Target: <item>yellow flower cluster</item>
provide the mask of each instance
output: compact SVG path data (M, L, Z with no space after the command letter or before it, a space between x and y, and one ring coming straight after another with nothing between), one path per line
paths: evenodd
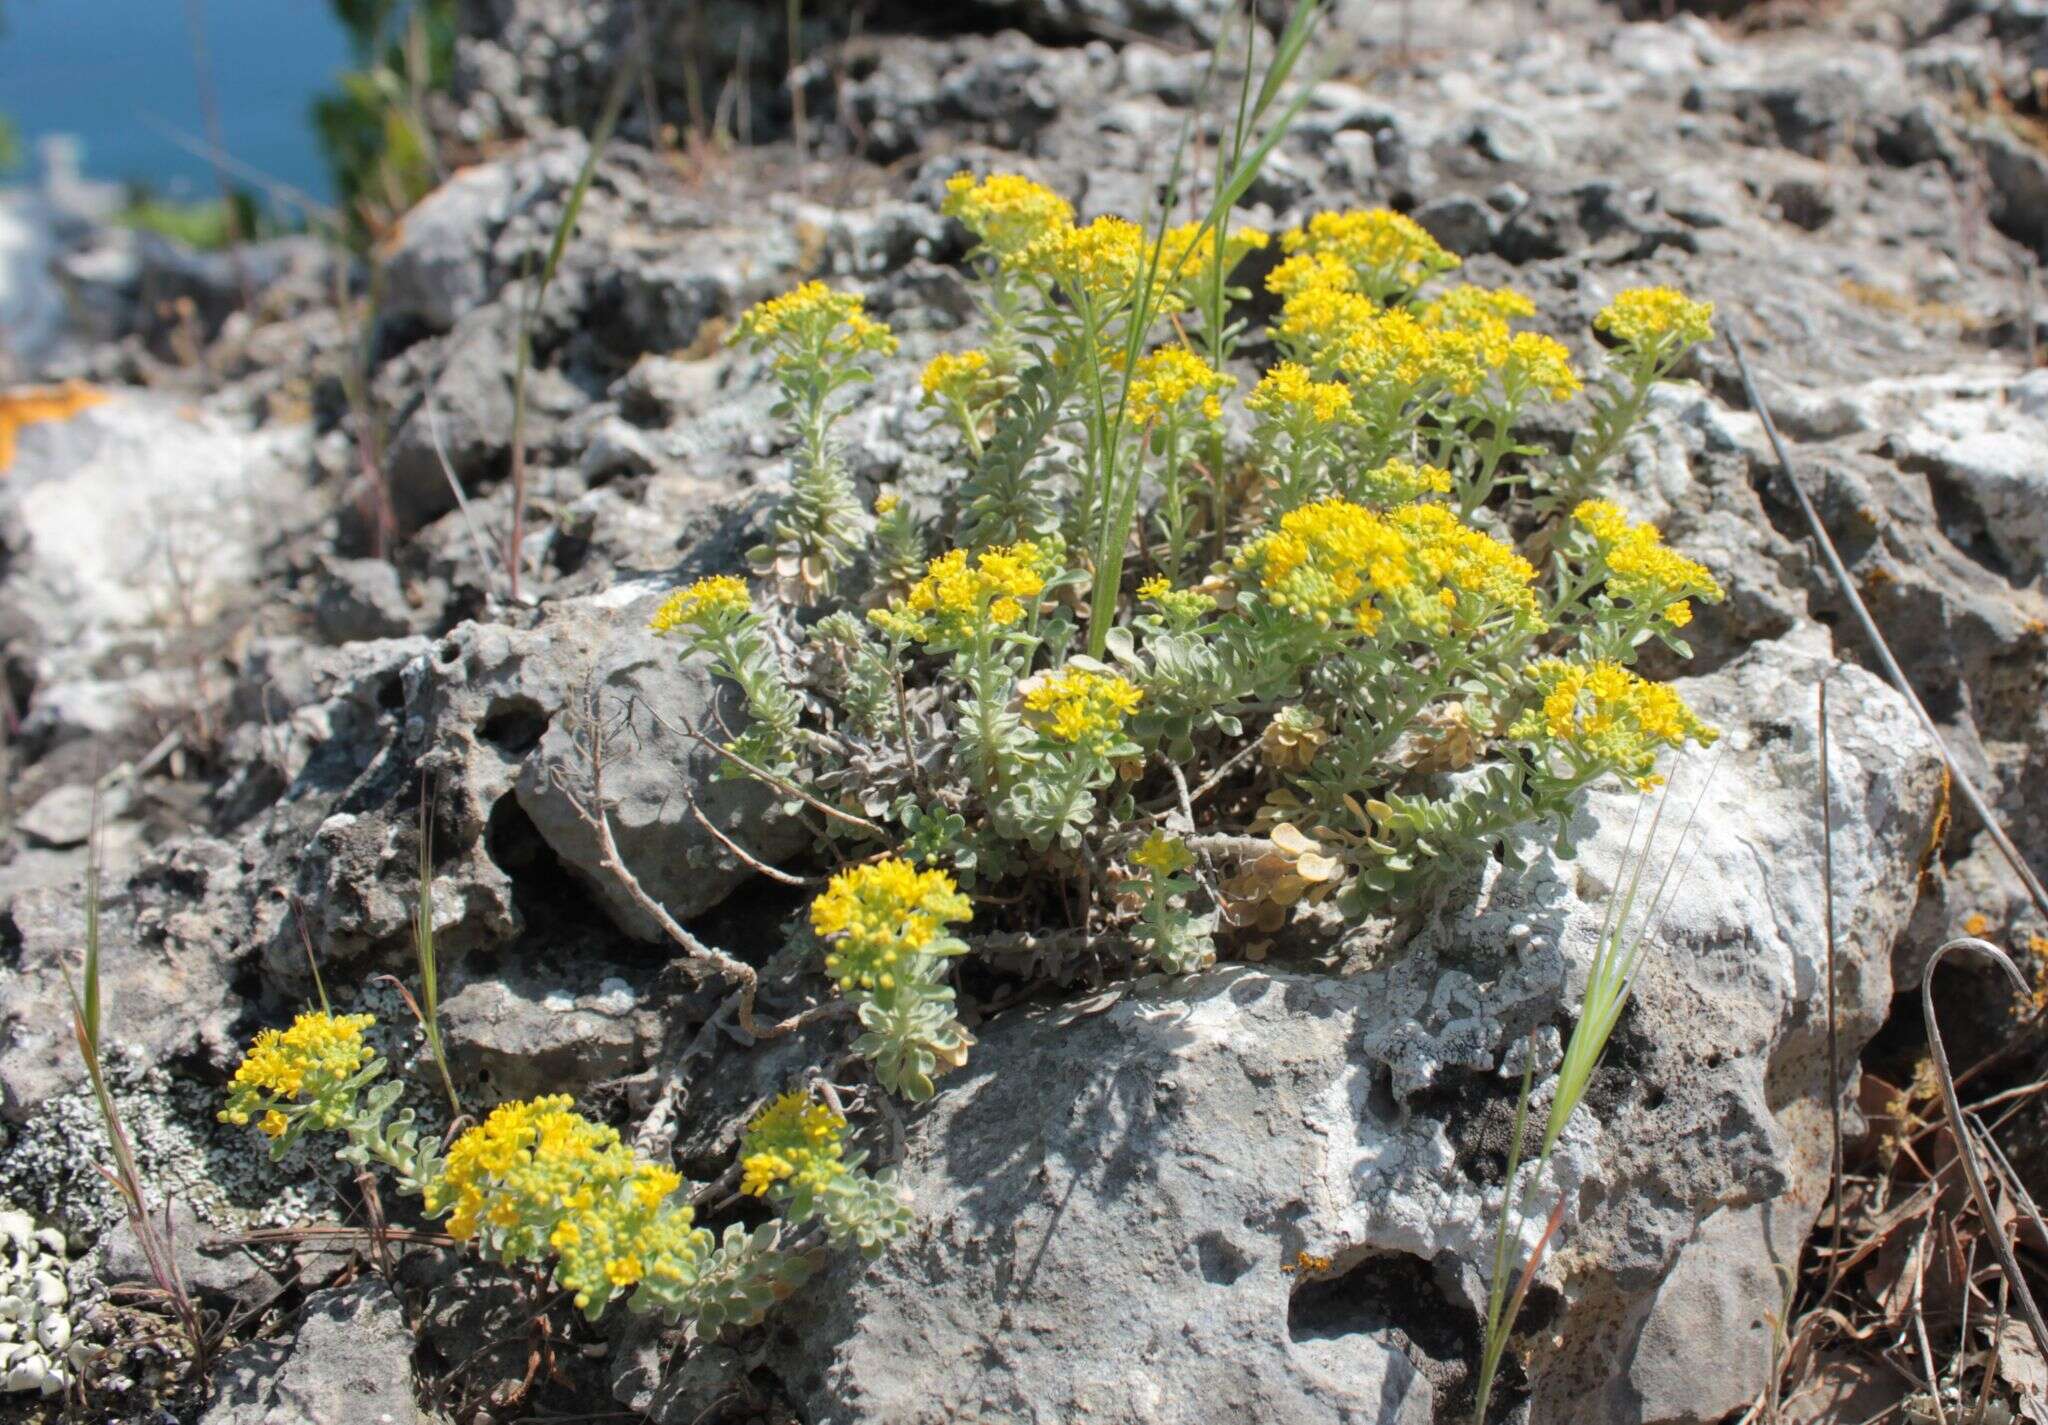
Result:
M1360 502L1383 508L1405 504L1451 491L1453 481L1449 471L1436 466L1415 464L1402 458L1392 458L1377 468L1352 477L1352 484Z
M741 1148L742 1193L762 1198L778 1183L789 1181L796 1187L818 1193L845 1171L843 1138L848 1121L823 1104L813 1103L804 1092L792 1091L775 1099L748 1125Z
M1237 555L1238 568L1255 573L1268 600L1277 608L1321 624L1354 624L1368 634L1378 629L1382 616L1371 600L1377 595L1406 585L1408 541L1383 518L1352 502L1330 498L1289 512L1282 517L1278 528L1251 541Z
M1579 392L1582 382L1572 367L1568 350L1554 338L1536 333L1515 333L1509 341L1500 367L1504 386L1511 391L1534 390L1557 402L1568 400Z
M1386 518L1413 541L1412 564L1419 576L1416 582L1427 596L1415 601L1408 612L1426 628L1453 621L1460 627L1471 627L1499 613L1507 613L1534 630L1543 626L1534 584L1538 573L1533 565L1503 542L1467 524L1443 504L1419 503L1396 509ZM1452 617L1441 621L1438 609Z
M1169 346L1140 358L1127 394L1130 419L1140 425L1181 414L1190 401L1198 402L1202 419L1212 423L1222 420L1221 395L1235 387L1236 378L1218 372L1196 353L1182 346Z
M1371 321L1348 334L1337 361L1340 371L1354 382L1366 386L1382 382L1410 389L1432 380L1465 394L1484 379L1483 368L1476 362L1477 350L1427 330L1408 310L1398 308L1378 312Z
M363 1042L362 1033L376 1021L368 1014L336 1016L322 1011L301 1013L287 1030L267 1029L259 1033L230 1081L227 1104L218 1118L235 1126L246 1126L257 1111L264 1112L259 1124L266 1136L279 1137L287 1130L288 1120L278 1109L279 1104L307 1104L321 1127L337 1127L346 1102L330 1102L330 1096L373 1057L373 1051Z
M671 1282L685 1282L710 1246L710 1234L694 1227L692 1208L668 1203L682 1182L678 1173L639 1158L612 1129L574 1113L567 1095L503 1104L452 1144L440 1175L427 1185L424 1202L429 1215L449 1214L448 1230L460 1240L482 1235L487 1252L507 1262L533 1260L551 1252L559 1259L555 1278L581 1308L601 1307L616 1293L649 1276Z
M1142 581L1136 588L1137 597L1156 604L1176 622L1190 624L1217 606L1213 596L1195 589L1176 589L1165 575L1157 575Z
M1119 297L1133 290L1138 273L1152 256L1144 229L1125 219L1107 215L1083 226L1057 225L1006 260L1012 268L1049 281L1071 293L1097 301Z
M1070 293L1101 301L1133 290L1138 273L1154 263L1154 241L1142 227L1110 215L1077 226L1071 204L1052 190L1016 174L996 174L980 180L963 173L949 180L942 211L960 220L1009 271L1025 274L1065 288ZM1269 245L1269 235L1259 229L1238 227L1224 235L1198 222L1168 229L1157 246L1156 286L1171 292L1214 271L1219 258L1225 277L1251 253ZM1162 301L1162 309L1179 301L1169 296Z
M1353 273L1361 290L1380 298L1415 289L1435 275L1458 267L1461 260L1441 247L1427 231L1411 219L1386 209L1318 213L1305 226L1282 234L1283 249L1290 254L1328 254L1341 260Z
M1662 286L1624 290L1595 317L1594 328L1615 338L1619 343L1645 351L1687 346L1712 340L1713 304L1692 300L1674 288Z
M1189 223L1167 230L1162 246L1161 260L1163 268L1182 281L1197 280L1216 268L1219 251L1219 229L1213 225ZM1230 229L1220 242L1221 271L1226 278L1250 253L1264 249L1271 243L1269 234L1257 228L1238 226Z
M1512 331L1511 321L1534 314L1534 303L1518 291L1461 285L1417 310L1383 307L1335 246L1304 251L1280 264L1267 280L1269 288L1285 300L1274 332L1288 349L1321 370L1334 371L1363 387L1380 381L1415 389L1426 382L1461 398L1476 394L1496 372L1511 396L1533 391L1557 401L1571 398L1582 386L1565 348L1551 337ZM1400 246L1402 229L1383 225L1371 229L1380 239L1358 239L1366 247L1379 240L1392 251ZM1310 232L1325 218L1345 219L1371 215L1325 214L1311 221Z
M959 648L993 629L1014 625L1025 619L1028 602L1037 598L1051 572L1052 557L1030 540L1008 546L992 547L975 556L957 548L929 561L926 572L902 600L870 613L870 619L883 629L923 644Z
M1247 409L1283 423L1328 426L1352 420L1354 413L1350 389L1339 381L1316 381L1307 368L1295 362L1283 361L1270 368L1246 398Z
M1572 519L1591 534L1605 570L1607 593L1657 614L1673 627L1683 627L1692 620L1691 599L1699 598L1718 603L1725 596L1721 585L1704 566L1667 547L1653 525L1631 523L1619 506L1604 500L1587 500L1575 508Z
M1022 704L1034 725L1053 741L1101 750L1117 740L1126 718L1136 711L1143 699L1142 691L1123 677L1071 666L1028 680L1022 687Z
M1267 290L1285 300L1313 290L1352 291L1355 279L1349 265L1334 252L1300 252L1279 262L1268 275L1266 281Z
M1193 855L1183 839L1155 829L1129 857L1131 864L1161 877L1174 875L1193 865Z
M894 990L896 970L903 958L933 949L948 923L971 920L972 906L949 875L937 869L919 870L907 861L892 857L837 873L809 908L813 933L830 944L824 963L842 990Z
M741 579L730 575L717 575L704 578L669 594L650 619L649 626L656 634L667 634L683 628L715 633L728 629L751 613L752 605L747 587Z
M1514 320L1535 316L1536 304L1524 294L1510 288L1490 289L1463 283L1429 302L1422 309L1422 321L1433 330L1482 331Z
M972 405L987 393L990 377L990 361L987 353L976 348L956 353L940 353L927 364L922 374L921 383L926 403L955 403L961 405Z
M857 294L837 292L821 281L809 281L788 292L755 305L741 316L736 337L758 349L770 346L782 348L785 362L798 352L813 356L848 356L868 351L887 355L897 350L897 341L887 326L865 314L864 299Z
M1509 735L1526 741L1544 741L1570 754L1583 770L1610 769L1623 773L1645 791L1659 783L1652 771L1660 748L1681 746L1687 739L1709 746L1717 734L1697 717L1669 686L1650 682L1617 663L1603 660L1586 664L1546 658L1530 666L1527 677L1542 701L1513 724Z
M1069 228L1074 214L1070 204L1057 193L1021 175L1000 173L979 181L964 172L949 180L941 211L961 221L992 253L1007 259L1054 232Z
M1238 568L1255 574L1267 599L1277 608L1321 624L1352 625L1369 634L1379 631L1386 610L1398 608L1414 625L1435 633L1456 624L1470 628L1502 611L1535 628L1541 625L1534 589L1535 569L1507 546L1466 524L1442 504L1411 504L1382 515L1350 501L1329 499L1286 513L1277 528L1246 545L1237 557Z
M1302 285L1285 299L1275 333L1289 348L1320 369L1336 367L1346 350L1373 330L1384 311L1371 298L1342 286L1318 282Z

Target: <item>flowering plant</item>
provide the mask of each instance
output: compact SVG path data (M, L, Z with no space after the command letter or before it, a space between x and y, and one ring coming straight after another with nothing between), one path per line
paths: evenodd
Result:
M1005 904L1055 905L1086 941L1106 930L1160 967L1183 972L1268 935L1310 905L1360 915L1457 873L1526 823L1550 819L1561 834L1582 791L1604 777L1654 787L1660 755L1715 736L1671 690L1633 671L1645 643L1689 654L1680 631L1723 591L1711 574L1594 490L1657 383L1710 333L1711 308L1664 287L1622 291L1593 323L1606 345L1590 378L1522 293L1454 281L1459 261L1409 218L1382 210L1322 213L1276 236L1211 219L1149 230L1114 216L1082 223L1063 197L1017 174L953 178L943 206L970 234L986 342L929 359L921 399L955 443L962 477L918 512L893 488L876 500L864 618L848 608L771 637L778 615L727 577L682 589L655 615L741 686L752 720L732 750L847 817L820 820L820 844L868 841L869 861L837 874L810 914L826 968L862 1019L861 1049L885 1087L921 1099L973 1042L958 1018L948 972L970 946L941 927L971 918L953 877ZM850 298L810 284L748 313L742 336L771 344L804 449L824 399L894 341ZM1270 247L1271 363L1240 377L1239 266ZM1591 418L1562 453L1534 445L1519 432L1530 408L1584 398ZM864 565L850 553L827 562L857 579ZM1026 909L1011 934L1038 933Z
M781 1219L751 1230L735 1222L719 1237L697 1224L694 1200L679 1173L629 1148L614 1129L578 1114L565 1094L500 1104L442 1151L413 1127L409 1110L392 1113L403 1086L382 1076L386 1065L362 1041L373 1017L302 1013L288 1030L262 1030L236 1070L220 1120L240 1126L255 1120L277 1156L310 1131L339 1131L347 1141L335 1156L366 1172L374 1165L393 1170L402 1191L419 1197L426 1218L445 1218L448 1234L494 1262L547 1264L555 1283L591 1321L622 1297L632 1309L690 1322L706 1336L729 1324L749 1324L798 1286L811 1269L806 1240L795 1230L816 1217L830 1240L873 1254L908 1226L909 1212L890 1175L870 1176L844 1147L847 1119L786 1094L758 1113L743 1138L744 1190L756 1196L773 1193L786 1209Z
M959 176L944 203L972 237L986 344L932 357L920 383L934 432L956 452L959 477L937 494L881 488L867 507L831 437L847 396L897 340L857 297L812 281L745 314L738 339L767 360L797 452L789 494L751 565L761 584L722 572L671 592L649 621L739 688L747 721L724 745L730 775L759 778L813 828L830 871L797 937L859 1026L852 1047L882 1091L923 1101L968 1060L985 977L1056 980L1132 966L1188 975L1229 954L1261 955L1285 927L1392 908L1508 846L1509 832L1548 819L1561 837L1580 795L1603 778L1653 788L1664 755L1715 736L1672 689L1636 671L1646 645L1690 656L1680 632L1723 592L1712 574L1596 490L1658 381L1710 334L1711 308L1666 288L1623 291L1593 323L1608 345L1590 379L1519 292L1443 283L1460 264L1413 221L1383 210L1319 214L1277 237L1229 224L1228 203L1182 227L1077 217L1061 196L1019 175ZM260 1036L235 1076L223 1119L258 1126L279 1152L312 1131L341 1132L347 1162L387 1168L454 1237L499 1262L541 1264L590 1316L617 1300L711 1329L755 1319L800 1280L818 1243L876 1252L906 1228L910 1212L890 1172L868 1173L833 1086L778 1096L747 1124L733 1169L741 1194L777 1208L775 1221L712 1235L683 1179L557 1097L501 1105L445 1148L421 1135L363 1036L368 1017L316 1014ZM1275 246L1265 369L1246 368L1240 266ZM1589 418L1561 453L1520 433L1529 408L1587 399Z

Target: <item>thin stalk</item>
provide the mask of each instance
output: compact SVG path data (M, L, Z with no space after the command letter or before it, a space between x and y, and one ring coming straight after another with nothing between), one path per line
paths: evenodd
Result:
M1713 775L1710 768L1633 933L1630 929L1671 790L1667 782L1639 849L1635 843L1643 805L1638 801L1613 891L1607 902L1579 1018L1557 1070L1555 1091L1536 1161L1537 1179L1581 1100L1632 993L1634 981L1673 890L1672 879ZM1474 1425L1484 1425L1502 1353L1543 1255L1561 1225L1567 1202L1561 1198L1511 1294L1507 1288L1507 1245L1526 1213L1527 1194L1517 1201L1514 1190L1529 1099L1532 1065L1525 1070L1503 1199L1476 1395Z
M512 514L505 555L509 600L519 602L527 501L525 430L527 407L527 379L531 364L533 326L575 226L599 160L622 113L638 67L626 63L616 72L597 125L589 138L586 155L567 198L538 279L520 313L516 345L514 383L514 408L510 442Z
M1493 1269L1489 1285L1485 1335L1473 1418L1476 1425L1484 1425L1498 1367L1512 1324L1512 1315L1504 1319L1507 1296L1508 1247L1521 1211L1515 1194L1533 1082L1534 1052L1525 1061L1509 1147L1500 1218L1497 1223Z
M150 1275L169 1303L191 1350L193 1373L204 1378L214 1343L203 1314L186 1286L169 1233L168 1210L161 1225L150 1213L146 1190L121 1118L105 1078L101 1045L103 1023L101 957L99 806L95 797L89 835L85 890L85 928L84 961L79 982L72 981L67 963L64 974L72 1004L74 1036L107 1133L114 1166L99 1165L100 1172L117 1191Z
M1823 839L1823 896L1826 943L1826 1043L1831 1139L1831 1193L1834 1206L1830 1235L1830 1261L1828 1283L1823 1300L1832 1295L1842 1272L1842 1222L1844 1195L1843 1131L1838 1040L1838 1011L1837 934L1832 886L1833 852L1827 677L1823 675L1818 688L1817 717L1819 770Z
M2041 915L2048 918L2048 894L1991 809L1970 775L1955 759L1941 733L1893 655L1799 479L1767 407L1762 402L1741 345L1731 328L1725 335L1737 364L1747 401L1760 420L1778 465L1793 493L1821 555L1860 628L1876 654L1888 679L1905 699L1940 754L1953 781Z
M209 145L217 152L226 150L216 89L213 83L205 34L201 0L187 0L185 8L202 120ZM224 168L216 162L213 168L223 210L223 220L229 260L245 309L254 306L253 288L242 257L241 246L247 235L243 233L235 191Z
M1965 936L1945 942L1930 958L1921 977L1921 1000L1931 1059L1935 1067L1945 1111L1956 1145L1958 1159L2005 1279L2010 1283L2038 1350L2048 1358L2048 1327L2018 1263L2006 1231L1987 1190L1971 1132L1958 1098L1955 1082L1943 1041L1932 993L1932 981L1937 968L1952 951L1965 950L1985 956L1995 962L2022 997L2028 993L2028 985L2005 952L1980 938Z
M1127 411L1128 380L1120 386L1113 409L1099 400L1095 418L1101 431L1103 507L1109 518L1098 532L1090 597L1087 650L1092 658L1102 657L1119 598L1123 567L1137 509L1140 473L1135 462L1126 476L1116 466ZM1157 279L1163 258L1168 220L1179 193L1196 111L1191 110L1174 150L1147 259L1140 264L1127 305L1123 371L1132 371L1156 317L1163 294ZM1236 163L1213 196L1189 243L1205 242L1243 196L1308 101L1311 86L1305 86L1273 117L1260 141ZM1249 109L1248 128L1256 128L1276 102L1300 59L1323 8L1323 0L1303 0L1294 9ZM1222 40L1211 56L1210 76L1216 71Z
M451 1122L463 1113L453 1083L438 1017L439 1003L438 963L434 928L431 798L428 788L423 784L421 797L418 875L418 898L414 918L415 942L421 977L421 1002L417 1009L426 1041L450 1105Z

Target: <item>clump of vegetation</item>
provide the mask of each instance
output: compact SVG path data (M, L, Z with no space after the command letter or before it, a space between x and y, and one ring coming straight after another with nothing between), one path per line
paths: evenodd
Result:
M349 35L356 67L338 74L335 91L314 100L310 119L327 159L343 207L356 225L358 237L377 234L410 208L438 180L439 166L432 129L424 112L428 95L446 90L452 77L456 23L454 0L330 0L337 17Z
M1600 479L1661 380L1709 333L1710 308L1667 288L1623 292L1595 321L1607 345L1589 379L1520 293L1448 282L1459 262L1409 219L1383 210L1323 214L1278 236L1230 225L1228 194L1197 223L1079 222L1063 197L1018 175L955 178L944 207L970 231L987 341L929 363L922 398L956 435L961 477L923 508L891 489L866 503L833 435L854 391L897 342L857 295L812 282L747 312L736 332L778 382L795 452L792 489L750 566L674 590L650 624L739 688L747 721L724 742L727 776L758 779L816 828L818 854L837 866L798 932L860 1028L854 1046L884 1092L924 1101L973 1051L952 978L982 904L1055 975L1063 939L1136 968L1186 975L1238 950L1255 955L1294 918L1364 917L1449 881L1537 822L1563 832L1581 795L1603 779L1651 790L1664 754L1715 736L1672 690L1635 669L1646 647L1690 655L1682 635L1698 604L1723 597L1713 575L1598 495ZM445 1150L421 1139L353 1019L315 1015L257 1041L223 1116L258 1125L280 1150L306 1132L340 1132L350 1161L385 1168L453 1233L499 1262L547 1263L589 1315L618 1300L708 1329L756 1318L800 1279L818 1242L878 1251L906 1228L911 1210L887 1172L867 1173L832 1085L775 1099L752 1120L735 1155L741 1190L778 1208L775 1222L712 1237L679 1178L555 1098L502 1105ZM1244 260L1277 245L1265 369L1246 369ZM1591 418L1562 452L1519 434L1531 406L1577 400L1590 389ZM1608 966L1618 1014L1634 959Z
M126 202L113 219L119 225L159 235L201 251L223 250L242 241L273 236L278 230L276 224L266 220L254 198L245 191L237 191L232 201L219 198L185 201L165 197L141 187L132 188Z
M1459 263L1411 220L1385 210L1322 214L1276 239L1285 255L1265 281L1282 305L1267 334L1276 357L1243 395L1245 441L1228 437L1239 380L1207 357L1241 338L1234 270L1273 237L1203 224L1147 230L1116 217L1079 225L1061 196L1014 174L952 182L945 208L972 232L989 341L926 367L923 399L957 433L963 474L942 506L915 520L891 491L866 515L829 439L843 396L895 342L856 297L813 282L746 314L741 338L770 354L797 442L796 476L770 546L755 552L766 600L729 574L676 590L652 621L741 687L751 722L729 745L733 775L756 775L853 814L820 826L821 849L884 858L857 872L901 879L923 866L1034 907L1079 929L1125 932L1162 969L1207 964L1219 930L1279 927L1302 902L1363 916L1457 873L1532 822L1563 828L1584 789L1609 776L1655 788L1661 754L1714 736L1671 689L1634 671L1647 645L1689 656L1681 631L1722 590L1710 573L1595 492L1657 382L1709 333L1710 308L1667 288L1623 292L1594 323L1609 342L1592 383L1592 420L1562 453L1530 446L1516 432L1527 408L1580 396L1585 382L1562 343L1521 326L1535 306L1516 291L1435 285ZM1189 876L1204 840L1268 845L1213 892ZM837 598L854 605L804 624L776 611ZM932 1057L924 1026L890 1043ZM906 981L921 985L944 965L926 953ZM820 922L828 964L850 958ZM1195 813L1192 782L1222 789Z
M736 1223L718 1237L695 1223L695 1207L680 1175L637 1154L611 1128L578 1115L566 1094L501 1104L442 1151L397 1104L404 1090L363 1038L373 1018L312 1010L285 1029L261 1032L233 1076L222 1121L259 1127L276 1158L310 1133L339 1133L345 1140L336 1155L364 1171L380 1166L455 1238L494 1262L549 1264L555 1284L593 1321L615 1301L712 1333L725 1324L752 1322L801 1282L811 1260L796 1229L815 1222L824 1240L876 1252L907 1225L909 1211L886 1178L867 1175L844 1147L845 1117L791 1093L763 1110L746 1132L747 1193L771 1198L782 1211L779 1219L751 1230Z

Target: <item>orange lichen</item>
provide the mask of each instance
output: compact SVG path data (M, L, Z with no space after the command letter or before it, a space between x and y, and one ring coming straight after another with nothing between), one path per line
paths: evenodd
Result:
M106 394L82 382L72 381L56 387L32 387L0 394L0 473L11 467L16 449L18 432L22 427L36 422L69 420L82 411L107 400Z

